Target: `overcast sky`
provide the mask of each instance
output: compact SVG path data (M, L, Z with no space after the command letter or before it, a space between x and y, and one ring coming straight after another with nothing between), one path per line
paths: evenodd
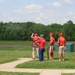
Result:
M27 21L33 22L45 24L57 23L61 24L65 23L70 20L74 21L72 22L75 23L75 0L0 0L0 23L1 21L4 22L10 22L8 21L15 22L29 22Z

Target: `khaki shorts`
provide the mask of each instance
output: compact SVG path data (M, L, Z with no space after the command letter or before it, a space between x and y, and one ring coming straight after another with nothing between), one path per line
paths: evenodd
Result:
M64 46L59 46L59 54L64 54L64 50L66 50L66 47Z

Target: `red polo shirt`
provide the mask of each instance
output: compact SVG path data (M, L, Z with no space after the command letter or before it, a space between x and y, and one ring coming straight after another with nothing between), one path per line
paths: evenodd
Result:
M43 38L41 38L36 42L39 43L38 46L39 44L39 48L44 48L45 46L46 40Z
M54 37L50 37L50 45L54 45L55 41Z
M65 46L66 45L66 41L64 37L62 36L60 36L58 40L58 45L61 46Z

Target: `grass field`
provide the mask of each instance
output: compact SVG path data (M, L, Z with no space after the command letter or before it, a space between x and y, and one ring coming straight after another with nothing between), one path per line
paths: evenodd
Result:
M31 45L31 41L0 41L0 64L3 63L13 61L18 59L19 58L27 58L25 57L30 58L31 58L31 54L32 50ZM44 58L45 57L43 62L40 63L37 57L35 60L31 61L21 64L20 64L15 67L22 68L39 68L43 69L41 68L45 69L43 68L48 69L75 69L75 59L74 55L75 57L75 52L66 52L65 55L65 61L63 62L59 62L58 59L58 52L54 52L54 54L55 60L48 60L47 57L47 53L45 50L44 56L45 54ZM47 47L47 44L46 45Z
M27 58L25 57L30 58L31 58L32 49L31 45L31 41L0 41L0 64L3 63L4 63L16 60L19 58ZM17 65L18 68L41 68L45 69L43 68L48 69L75 69L75 58L74 55L75 57L75 52L66 52L65 55L65 61L63 62L59 62L58 59L58 52L56 52L54 53L55 59L56 60L52 60L52 61L47 59L47 53L46 50L44 54L45 56L44 55L45 58L43 62L39 62L38 58L35 59L35 60L21 64ZM10 72L0 72L0 75L40 75L37 73L20 73L14 72L16 73ZM63 73L62 75L75 75L75 73L67 74ZM47 49L48 43L47 41L46 47Z
M19 68L38 68L36 69L40 68L41 70L41 68L46 69L75 69L75 56L74 58L75 53L65 53L65 61L64 61L59 62L58 60L58 56L56 52L55 55L55 60L48 60L46 57L43 62L39 62L38 59L28 62L18 65L16 66ZM34 64L34 65L33 66L33 64Z
M27 57L31 57L31 42L25 41L0 41L0 63L3 63L13 61L18 59L16 58L22 58L25 57L23 58Z
M40 75L37 73L23 73L11 72L0 72L0 75Z
M31 41L0 41L0 64L3 63L13 61L18 59L19 58L25 58L26 57L31 58L31 54L32 50L31 45ZM37 57L35 60L21 64L17 65L18 68L41 68L45 69L43 68L50 69L75 69L75 59L74 55L75 57L75 52L66 52L65 55L65 61L63 62L59 62L58 59L58 52L56 52L54 53L55 59L56 60L48 60L47 57L47 53L46 50L44 56L45 54L44 58L45 57L44 61L40 63ZM48 46L48 43L45 45Z
M75 75L75 73L64 73L61 75Z

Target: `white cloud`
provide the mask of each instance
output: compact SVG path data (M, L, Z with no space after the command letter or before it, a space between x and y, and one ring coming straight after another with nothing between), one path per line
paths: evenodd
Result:
M8 20L13 22L18 19L15 17L9 17Z
M40 5L32 4L31 5L27 5L25 8L29 10L38 10L44 8Z
M75 15L74 10L72 10L68 9L70 10L66 9L67 8L63 5L67 4L70 5L67 3L72 3L73 0L72 1L70 0L59 0L59 2L52 2L54 3L51 2L46 5L43 7L42 5L34 4L26 5L25 7L21 7L17 9L16 8L15 6L16 11L15 9L12 13L12 11L6 12L5 12L1 13L1 15L1 17L0 17L2 21L7 21L18 22L16 21L20 22L25 21L30 21L40 23L46 24L53 23L62 23L66 22L70 19L74 19L75 21ZM53 7L59 8L62 7L62 9L57 10L59 11L55 10L52 8ZM6 1L4 0L0 0L0 2L2 1ZM51 5L53 6L51 8ZM64 10L63 7L64 7L65 7ZM5 14L3 15L2 16L3 13ZM67 18L64 18L65 17Z
M49 15L46 15L49 13L41 13L36 17L35 22L39 23L48 24L49 23L51 19L50 19Z
M75 19L75 15L73 18Z
M40 12L43 8L43 6L34 4L30 4L32 5L28 5L24 7L14 11L14 12L23 13L29 13Z
M0 0L0 2L3 2L5 0Z
M72 4L73 2L73 0L61 0L62 3Z
M71 12L68 12L69 17L70 16L74 15L74 12L70 11Z
M63 0L67 3L73 4L71 3L73 3L72 0Z
M61 7L63 5L59 2L53 2L52 5L54 7Z
M64 17L63 20L64 24L65 23L70 20L74 20L73 19L72 17Z
M68 21L68 17L67 19L66 17L62 20L67 21Z

